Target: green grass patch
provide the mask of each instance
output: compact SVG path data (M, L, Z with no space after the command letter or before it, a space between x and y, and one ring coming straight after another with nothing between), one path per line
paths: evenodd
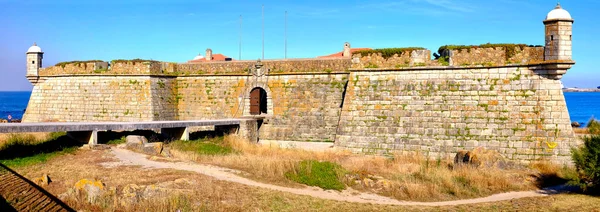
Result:
M229 146L224 143L224 137L220 136L221 137L207 138L202 139L187 141L183 141L179 140L170 143L171 147L183 151L190 151L202 155L224 155L233 153L233 149Z
M57 156L66 154L73 153L79 148L77 147L68 147L61 150L55 152L47 153L41 153L31 156L6 160L0 160L0 163L4 165L12 168L17 167L21 167L33 165L41 163L44 163L52 158L53 158Z
M311 186L316 186L325 189L342 190L346 187L340 180L346 172L340 165L330 162L322 162L311 160L304 160L299 163L296 169L285 174L286 178L299 183L305 184Z
M126 136L123 136L123 137L116 139L111 140L107 142L107 144L112 145L116 145L121 144L126 142Z
M19 167L32 165L40 163L43 163L56 156L75 152L80 144L77 142L67 137L65 132L60 132L56 133L51 133L48 139L44 140L37 140L34 136L26 134L11 134L0 148L0 163L1 163L9 167Z

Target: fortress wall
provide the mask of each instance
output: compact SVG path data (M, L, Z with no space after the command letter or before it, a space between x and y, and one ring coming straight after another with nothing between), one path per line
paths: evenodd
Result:
M250 76L200 76L178 77L177 81L178 91L178 112L180 120L201 119L213 119L239 117L246 115L249 105L248 97L251 90L256 87L260 87L266 90L271 107L266 115L267 116L260 130L261 139L271 140L320 141L334 141L336 130L339 119L344 88L347 80L347 74L303 74L301 75L275 75L267 77L257 78Z
M533 62L538 62L543 61L544 47L523 47L525 48L515 47L507 56L507 52L504 47L496 47L494 48L475 48L452 50L451 59L453 66L471 66L475 65L492 66L500 66L508 64L527 64Z
M400 55L396 54L393 56L388 58L384 58L381 53L374 53L364 56L359 55L354 55L353 62L350 67L355 69L370 68L400 68L420 66L425 66L437 64L436 61L431 61L431 54L430 50L422 49L424 50L415 50L408 52L404 52Z
M260 139L273 140L314 141L334 141L340 114L344 88L347 81L347 74L320 74L314 75L311 74L307 75L282 75L269 77L267 82L272 99L273 109L273 116L267 119L260 130Z
M506 56L504 48L500 47L494 48L474 48L468 49L452 50L451 59L452 63L451 65L457 66L484 65L504 65L506 60Z
M178 93L177 86L177 80L173 77L151 77L149 82L150 84L150 89L152 108L152 120L163 121L178 120L178 100L182 96Z
M321 73L342 72L346 72L351 63L350 59L290 59L288 60L269 60L261 61L265 68L270 69L270 73L274 74L293 73ZM209 62L181 64L177 64L175 68L178 73L185 75L222 75L233 74L240 75L249 74L249 70L254 68L257 61L221 61L217 62Z
M191 76L187 77L177 77L177 95L176 99L178 107L178 120L184 120L218 119L225 118L231 118L241 116L243 109L243 92L247 82L248 76Z
M25 114L23 120L25 122L67 122L90 121L144 121L155 120L151 96L154 91L155 86L150 86L155 80L150 77L100 76L70 76L68 77L49 77L42 80L33 88L30 100Z
M529 161L542 158L560 162L570 161L570 147L574 144L575 140L561 87L560 81L548 79L525 66L513 67L475 68L444 68L428 70L374 71L351 71L336 142L336 146L358 152L380 154L391 154L395 151L420 151L424 154L434 157L452 157L457 150L481 147L497 150L509 159L524 161Z

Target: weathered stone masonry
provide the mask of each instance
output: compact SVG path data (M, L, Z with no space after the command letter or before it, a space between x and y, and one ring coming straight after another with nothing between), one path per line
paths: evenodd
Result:
M392 154L397 151L419 151L432 157L446 157L460 149L483 147L496 150L512 160L529 161L542 159L568 163L570 147L576 144L559 79L574 63L571 59L571 17L553 14L558 8L549 14L546 21L546 46L518 49L508 58L502 47L467 50L454 50L449 57L450 66L441 66L437 60L431 60L429 50L416 50L385 58L378 54L330 59L319 59L251 61L210 62L198 64L181 64L150 61L116 61L110 64L99 62L65 64L46 68L35 65L28 65L27 77L35 85L23 122L37 122L190 120L232 118L250 116L250 91L260 87L266 94L266 114L257 115L264 118L259 130L260 139L303 141L334 141L336 147L369 154ZM28 51L28 64L41 64L43 52L36 46Z

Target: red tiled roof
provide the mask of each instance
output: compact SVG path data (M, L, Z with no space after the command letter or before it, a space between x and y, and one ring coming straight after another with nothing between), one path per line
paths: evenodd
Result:
M343 51L329 55L324 56L320 56L317 58L334 58L343 57ZM353 53L357 51L366 50L371 50L371 48L352 48L350 49L351 53Z
M213 54L212 56L212 60L209 61L205 58L194 60L187 61L190 63L206 62L217 61L228 61L233 60L233 59L229 57L222 54Z

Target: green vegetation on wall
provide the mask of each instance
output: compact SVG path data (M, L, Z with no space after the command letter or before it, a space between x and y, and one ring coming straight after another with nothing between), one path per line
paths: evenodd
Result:
M84 66L87 66L87 63L103 62L105 61L99 60L88 60L86 61L72 61L60 62L56 64L55 65L55 66L59 66L63 68L67 65L71 64L75 64L73 65L77 66L81 64L84 64Z
M426 48L418 47L406 47L404 48L386 48L367 50L362 50L354 52L353 51L353 55L357 55L366 56L373 54L379 54L379 53L386 59L392 57L397 54L399 56L406 52L410 53L411 52L415 50L423 50Z
M120 63L131 63L135 64L137 63L154 62L158 62L160 61L151 60L141 59L138 58L129 60L123 59L119 59L113 60L112 59L111 64Z
M436 58L437 59L444 55L445 50L459 50L466 49L470 52L472 49L483 48L493 48L500 47L504 49L505 51L506 60L507 60L512 57L517 53L517 49L518 47L521 51L522 50L526 47L543 47L540 45L514 44L506 43L497 44L485 43L487 44L475 45L445 45L438 48L437 54L433 54Z

